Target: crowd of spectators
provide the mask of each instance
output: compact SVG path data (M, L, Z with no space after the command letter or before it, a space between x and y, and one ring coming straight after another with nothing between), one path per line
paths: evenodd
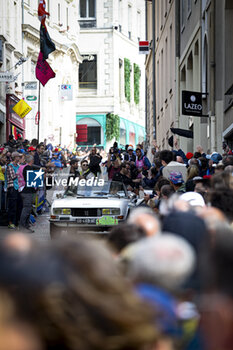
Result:
M173 150L159 150L155 145L152 158L148 159L146 152L141 145L130 146L121 152L115 143L106 155L95 147L85 151L75 150L70 152L64 148L43 144L25 143L14 147L14 139L0 151L2 180L7 190L9 226L19 223L28 230L28 218L35 190L25 187L26 172L31 169L43 169L47 176L69 165L69 176L87 178L98 176L123 182L130 192L143 193L144 204L131 211L126 222L113 228L105 240L90 239L85 236L64 238L44 243L33 240L30 235L15 234L6 236L0 243L0 350L145 350L231 350L233 342L233 281L232 277L233 261L233 158L232 152L205 154L199 146L197 152L184 154L176 142ZM23 208L20 213L18 203L21 199Z

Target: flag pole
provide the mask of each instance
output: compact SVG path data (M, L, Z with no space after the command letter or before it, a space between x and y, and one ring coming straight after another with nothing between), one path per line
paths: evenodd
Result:
M38 97L38 128L37 133L38 145L39 143L39 137L40 121L40 90L41 84L39 80L39 84Z

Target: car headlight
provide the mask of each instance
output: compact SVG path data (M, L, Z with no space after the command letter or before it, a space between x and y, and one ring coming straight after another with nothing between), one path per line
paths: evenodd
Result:
M69 215L71 215L71 209L62 209L62 214Z
M120 213L120 208L107 208L109 209L105 208L107 209L102 209L102 215L119 215Z
M53 210L53 214L56 215L71 215L71 209L66 209L56 208L54 209Z

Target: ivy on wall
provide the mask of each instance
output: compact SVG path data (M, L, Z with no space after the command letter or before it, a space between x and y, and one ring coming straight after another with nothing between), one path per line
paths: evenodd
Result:
M130 83L131 65L130 60L126 58L124 60L124 75L125 97L128 102L130 102L131 98L131 94L130 87L131 89Z
M116 115L112 113L108 113L106 116L106 135L107 141L113 140L114 136L116 140L118 140L120 135L120 119L119 115Z
M135 104L139 104L140 98L140 79L141 73L139 65L138 65L134 63L134 100Z

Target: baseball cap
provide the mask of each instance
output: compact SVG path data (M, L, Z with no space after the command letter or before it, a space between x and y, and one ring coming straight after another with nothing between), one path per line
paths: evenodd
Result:
M205 203L203 198L200 194L196 192L190 192L192 191L184 193L180 196L180 200L182 200L186 201L192 206L198 206L205 207Z
M175 172L171 172L169 176L169 180L174 184L179 184L184 182L181 172L179 172L173 171Z
M129 150L134 150L133 146L129 146L128 149Z
M211 160L215 163L218 164L221 159L222 161L222 157L218 152L214 152L210 155L206 155L206 158Z

